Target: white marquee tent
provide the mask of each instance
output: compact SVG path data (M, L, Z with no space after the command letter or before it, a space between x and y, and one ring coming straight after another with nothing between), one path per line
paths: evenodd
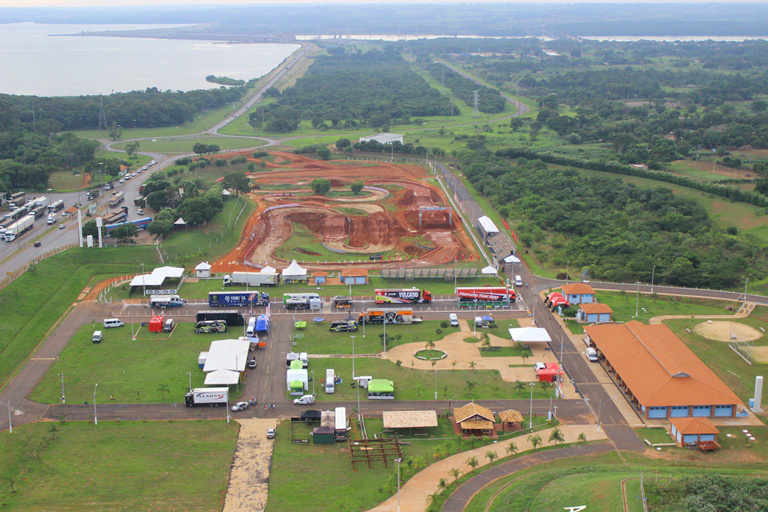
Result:
M287 282L294 281L307 281L307 270L299 265L295 259L294 259L288 267L282 271L282 279Z
M510 328L509 331L512 341L524 343L547 343L551 341L551 338L545 328L527 327L520 328Z
M213 341L210 346L203 371L207 373L219 370L229 370L237 372L241 372L245 370L248 358L248 352L251 342L247 339L230 339Z
M239 372L225 369L221 369L208 373L206 376L204 385L208 386L229 385L236 385L239 381Z
M481 273L485 275L493 275L497 274L497 271L493 266L489 265L481 270Z

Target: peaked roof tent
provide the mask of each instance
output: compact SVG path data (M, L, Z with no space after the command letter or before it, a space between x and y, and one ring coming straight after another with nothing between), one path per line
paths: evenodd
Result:
M479 224L482 226L483 230L487 233L498 233L499 230L490 218L486 216L483 216L478 219Z
M496 268L491 265L489 265L481 270L481 273L485 275L496 275L498 272Z
M526 327L521 328L510 328L509 333L513 341L525 343L546 343L551 342L551 338L545 328Z
M222 369L240 372L244 371L248 358L248 351L250 347L250 341L247 339L232 339L218 340L211 342L210 347L203 371L207 373Z
M289 266L282 271L282 276L307 276L307 270L303 268L299 265L295 259L294 259Z
M368 384L368 392L394 392L394 385L393 381L388 380L384 379L371 379Z
M204 385L208 386L225 385L233 385L239 383L239 372L225 369L221 369L208 373L206 376Z
M154 269L150 274L145 274L135 277L130 284L131 287L142 286L160 286L166 278L177 279L182 277L184 273L184 268L165 266Z
M505 257L503 261L506 263L518 264L521 263L521 260L515 256L513 255L512 255Z
M207 262L200 262L195 268L195 270L201 270L206 271L204 270L209 270L213 267Z

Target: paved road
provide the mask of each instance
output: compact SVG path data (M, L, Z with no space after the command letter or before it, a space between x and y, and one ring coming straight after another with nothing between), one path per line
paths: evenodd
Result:
M614 451L610 443L602 442L592 444L568 446L563 448L545 451L522 456L484 471L459 485L446 501L441 510L448 512L460 512L464 510L474 495L486 486L496 480L537 465L564 458L603 453Z

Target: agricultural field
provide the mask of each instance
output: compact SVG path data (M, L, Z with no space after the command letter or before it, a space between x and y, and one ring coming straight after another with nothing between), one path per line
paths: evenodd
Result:
M9 510L59 511L64 510L104 510L123 511L180 510L213 512L222 508L238 430L236 422L229 425L221 421L167 422L102 422L97 427L89 422L44 422L14 427L13 435L0 435L0 503Z
M202 135L194 134L192 135L163 137L149 140L142 140L140 150L156 153L162 153L172 155L192 153L193 146L198 143L207 144L214 144L220 146L222 150L239 149L257 147L263 145L263 141L249 138L222 137L218 137L211 135ZM124 150L127 142L121 142L113 145L113 149Z

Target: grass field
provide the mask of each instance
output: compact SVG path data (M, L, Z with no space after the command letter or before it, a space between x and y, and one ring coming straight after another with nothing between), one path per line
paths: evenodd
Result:
M229 471L237 437L237 424L211 421L179 422L102 422L97 426L85 422L37 423L15 427L13 435L0 435L0 502L6 510L46 511L103 510L134 512L162 510L217 511L222 509Z
M731 301L726 301L680 297L646 294L640 293L639 297L638 320L646 324L651 317L663 315L723 315L734 314L725 308L731 306L734 310L738 309L739 304ZM628 292L624 293L620 292L599 291L596 296L598 302L609 305L614 312L613 320L624 322L634 319L638 297L635 293Z
M179 154L192 153L192 148L196 143L211 144L219 145L223 150L249 148L261 146L265 143L262 140L242 138L228 137L218 137L210 135L192 135L186 136L159 138L152 140L145 140L141 141L141 150L167 154ZM123 142L112 145L112 147L122 151L127 143Z
M501 380L497 371L482 370L442 370L437 372L437 380L434 371L413 369L404 363L400 366L385 360L367 357L355 359L355 375L371 375L376 379L388 379L394 382L395 400L434 400L435 386L437 381L438 396L439 400L506 399L513 397L523 397L515 389L515 383L505 382ZM316 359L310 358L308 369L315 374L315 391L318 401L357 401L357 390L350 387L352 373L352 358L328 358ZM320 380L325 378L327 368L333 368L336 375L342 378L343 382L336 386L335 394L327 395L321 389ZM549 398L555 395L552 387L534 386L533 391L534 398ZM361 389L360 394L361 401L367 400L366 389ZM471 393L467 381L473 382ZM312 383L310 382L308 391L312 393Z
M86 324L74 336L30 396L33 400L45 403L54 403L59 401L61 394L61 372L65 377L65 392L68 403L92 402L94 384L98 383L97 403L182 403L188 387L188 371L192 372L192 387L202 387L206 376L197 366L198 353L207 351L212 341L222 337L216 335L194 334L194 322L179 322L171 336L166 333L149 333L148 327L140 327L140 322L136 322L137 339L133 342L130 321L124 320L126 324L123 328L105 329L99 324ZM92 344L93 330L103 330L103 341L99 344ZM234 386L230 397L237 398L237 392Z
M2 386L44 337L48 331L87 285L94 274L108 274L117 275L135 271L141 261L151 265L159 260L153 247L136 246L90 250L72 249L41 261L0 291L0 308L3 320L0 324L0 382Z

